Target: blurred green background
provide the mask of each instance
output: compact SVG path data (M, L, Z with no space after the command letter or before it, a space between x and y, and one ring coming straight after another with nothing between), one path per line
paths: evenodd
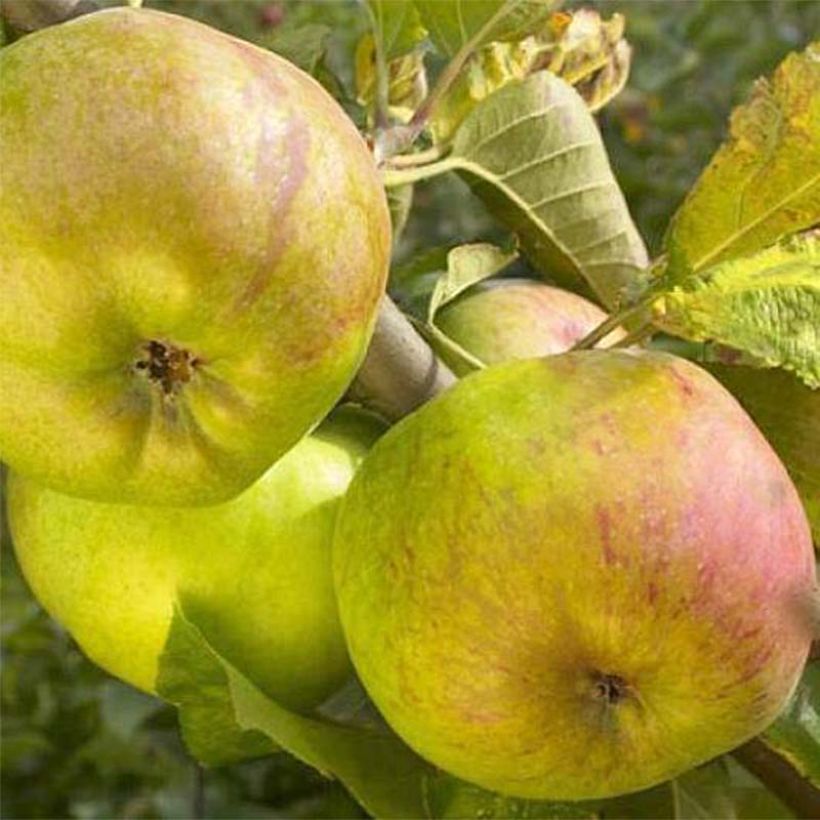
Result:
M6 527L2 527L2 678L2 785L0 814L3 818L358 817L363 815L341 788L284 755L224 769L202 771L186 755L177 734L173 710L112 679L85 660L71 640L34 602L17 570ZM627 16L627 34L635 50L630 85L599 117L615 170L651 252L658 251L667 221L726 133L728 111L747 94L756 77L770 72L788 51L800 48L820 34L820 3L813 1L704 0L700 2L589 2L607 15L618 10ZM326 83L338 83L336 91L354 118L360 115L351 96L352 49L367 22L360 6L351 0L316 2L148 2L144 5L186 14L248 39L275 47L281 32L303 27L304 39L327 34L320 26L329 26ZM414 209L398 253L405 258L418 247L487 238L495 232L484 212L459 181L445 177L417 187Z

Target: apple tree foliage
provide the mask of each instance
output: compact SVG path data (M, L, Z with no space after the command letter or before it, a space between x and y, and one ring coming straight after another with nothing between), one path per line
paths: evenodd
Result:
M336 96L370 139L388 189L398 246L390 290L424 336L476 369L484 365L436 327L437 310L481 281L513 272L545 280L594 298L613 314L582 346L590 346L620 323L628 327L629 339L672 350L703 363L738 397L779 452L803 498L817 542L820 519L820 42L793 53L733 111L728 136L669 223L663 241L648 252L609 160L606 135L621 121L625 132L644 126L621 96L633 58L621 17L561 10L547 0L371 0L354 8L340 4L256 5L255 11L281 17L261 35L246 25L235 4L182 4L162 6L196 16L224 16L223 26L259 42L312 74ZM417 756L387 729L361 689L353 684L309 717L294 713L266 696L211 646L180 600L162 659L157 690L177 709L182 736L191 755L208 768L286 752L344 787L367 813L377 817L749 817L800 814L820 805L820 664L811 662L786 711L770 729L745 748L646 792L606 801L572 804L502 798L441 772ZM431 196L427 179L464 181L480 206L476 223L494 242L441 245L411 239L415 222ZM159 708L139 698L125 710L139 723ZM338 812L355 811L341 794ZM765 792L755 775L773 787ZM48 742L32 734L32 745Z

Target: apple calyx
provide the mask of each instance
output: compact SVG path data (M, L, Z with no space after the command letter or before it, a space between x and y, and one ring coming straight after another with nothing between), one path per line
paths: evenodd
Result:
M627 682L619 675L596 672L593 681L593 695L595 699L602 702L607 706L615 706L631 694L631 688Z
M165 396L169 397L175 394L186 383L192 378L194 371L200 360L186 349L178 348L165 342L151 340L142 347L142 355L136 362L134 366L136 370L145 374L149 381L159 386Z

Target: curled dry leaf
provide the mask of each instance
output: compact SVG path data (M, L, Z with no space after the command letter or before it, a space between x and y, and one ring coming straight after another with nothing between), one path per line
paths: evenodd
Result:
M479 50L468 62L462 74L439 104L431 124L432 134L438 143L448 140L472 108L492 93L513 80L520 79L541 70L547 70L574 86L592 111L597 111L618 94L627 81L631 62L631 49L624 37L625 19L617 13L605 21L597 11L582 9L575 12L555 12L537 32L521 40L489 43Z

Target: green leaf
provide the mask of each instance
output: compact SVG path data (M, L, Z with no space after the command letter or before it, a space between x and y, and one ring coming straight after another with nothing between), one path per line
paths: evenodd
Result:
M700 271L732 257L753 252L772 244L784 236L812 226L820 222L820 43L815 43L802 53L789 55L775 73L771 82L762 80L757 83L749 101L734 111L731 119L729 140L720 148L674 218L667 239L671 272L677 277Z
M442 773L416 755L398 737L387 730L369 725L347 725L291 712L266 696L209 645L200 630L176 607L161 663L157 686L161 695L177 706L186 744L193 755L207 764L225 763L237 758L231 752L244 751L259 754L280 747L326 775L338 778L367 811L378 818L442 818L470 816L487 817L570 818L591 817L590 812L582 807L543 801L524 801L501 797Z
M438 278L432 293L427 313L428 322L433 323L435 315L439 308L451 301L471 286L495 275L514 261L518 255L516 251L507 251L489 243L475 243L456 247L448 252L446 272Z
M600 820L620 820L627 817L631 820L657 820L661 818L675 818L675 801L670 782L664 782L650 789L609 799L601 804L598 814Z
M404 263L391 268L389 283L390 294L401 305L402 311L421 322L426 321L430 298L437 281L447 268L447 256L450 249L444 246L435 246L421 250Z
M811 387L820 387L820 234L811 233L796 236L749 256L723 262L697 275L690 276L660 296L653 309L655 323L670 333L697 341L716 341L753 355L769 366L779 366L792 371Z
M195 625L177 608L174 614L165 650L160 663L158 692L177 706L186 744L194 756L206 763L222 763L234 758L226 754L215 754L224 743L233 751L238 747L237 739L258 741L263 738L269 751L279 746L325 774L337 776L368 810L380 817L426 817L423 782L432 770L394 736L373 730L359 729L299 715L284 708L266 696L212 648ZM251 745L246 750L263 753L262 748Z
M414 190L414 185L406 185L393 188L386 189L386 194L392 229L392 243L395 248L400 239L406 225L412 206Z
M693 769L670 782L675 805L675 817L681 820L734 820L735 812L730 789L731 783L728 769L722 761L718 761Z
M331 33L331 28L327 25L316 23L306 23L292 24L287 21L274 29L272 33L266 36L260 44L271 51L283 57L308 73L315 74L326 49L327 39Z
M523 39L547 19L556 4L555 0L447 0L414 0L422 21L428 30L435 46L445 55L452 57L464 49L473 50L493 41Z
M276 746L265 736L255 731L248 731L238 724L233 713L228 668L208 646L197 629L191 625L177 608L160 661L157 679L157 694L178 708L182 735L192 755L207 765L223 765L245 759L269 754L276 750Z
M440 773L437 777L431 778L427 787L427 803L431 817L458 820L465 818L480 818L484 820L509 820L513 818L529 818L533 820L592 820L595 816L595 804L575 803L559 803L511 798L492 793L444 774Z
M820 789L820 663L814 662L808 664L796 692L785 710L775 722L760 738L769 748L785 759L802 775L816 787Z
M602 801L598 814L601 820L616 820L620 818L655 820L659 818L673 818L677 820L721 820L735 817L731 788L732 788L727 762L722 758L689 771L676 778L644 791Z
M375 37L381 41L385 60L391 60L404 55L411 51L426 38L427 32L422 23L417 9L412 0L367 0L372 15Z
M761 369L707 362L703 364L738 400L758 426L784 463L799 493L811 525L815 543L820 545L820 390L812 390L791 374L779 369Z
M447 258L450 250L449 246L434 246L423 248L413 255L406 261L391 268L390 275L390 283L391 293L394 287L401 291L410 283L418 279L433 276L437 277L447 269Z
M550 72L541 71L522 81L512 82L483 101L469 114L455 136L452 153L440 165L441 170L458 170L498 220L519 236L523 251L541 272L563 286L596 296L610 308L618 303L621 290L634 282L647 263L646 251L613 174L595 121L577 92Z
M790 820L795 816L785 805L752 774L729 755L721 759L727 767L730 776L732 797L735 805L735 816L740 820Z

